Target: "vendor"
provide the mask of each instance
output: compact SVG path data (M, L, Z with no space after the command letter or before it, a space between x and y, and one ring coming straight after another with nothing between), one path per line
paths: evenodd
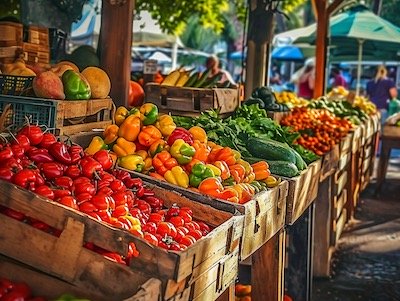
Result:
M236 84L233 78L230 73L226 70L220 68L220 63L218 57L214 55L211 56L206 59L206 65L205 65L207 69L211 69L211 73L210 73L209 77L212 77L219 73L222 73L222 76L218 83L223 83L227 81L229 81L232 85Z

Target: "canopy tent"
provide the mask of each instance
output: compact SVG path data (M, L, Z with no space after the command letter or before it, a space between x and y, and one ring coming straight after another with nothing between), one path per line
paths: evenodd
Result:
M400 60L400 28L374 14L362 5L357 5L342 13L337 15L330 19L330 46L330 55L335 58L346 59L358 59L357 86L357 94L359 91L359 86L361 74L361 62L366 59L373 60L378 60L382 59L389 60ZM302 36L298 36L292 41L295 43L303 43L316 44L316 25L314 24L303 29L303 32L310 34Z

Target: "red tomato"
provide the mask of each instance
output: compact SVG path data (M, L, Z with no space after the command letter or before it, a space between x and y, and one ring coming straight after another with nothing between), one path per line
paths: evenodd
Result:
M188 235L192 236L197 240L199 240L203 236L201 231L199 230L190 230L188 234Z
M183 218L180 216L172 216L168 221L170 222L176 227L184 226L185 223Z
M83 211L79 205L79 208L77 202L75 198L71 196L64 196L60 198L58 202L60 202L59 203L77 210ZM81 204L85 206L82 207L85 208L89 205L84 205L85 203Z
M145 232L144 235L144 239L148 242L153 245L158 246L158 241L155 235L151 234L152 233Z
M196 241L196 240L193 236L187 235L185 236L181 239L180 244L182 244L188 246L189 246L195 243Z
M129 101L128 103L129 107L135 107L140 106L143 104L144 96L144 91L140 84L134 81L130 81L129 92L129 98L128 96Z

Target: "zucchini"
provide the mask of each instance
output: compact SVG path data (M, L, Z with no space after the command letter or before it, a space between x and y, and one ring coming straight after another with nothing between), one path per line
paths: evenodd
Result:
M212 69L206 69L202 74L198 80L193 84L193 88L194 87L198 88L202 86L211 73L212 71Z
M193 85L199 77L199 72L194 72L189 78L185 84L184 83L184 87L192 87Z
M270 160L272 161L268 161L270 173L272 174L287 177L289 178L294 177L300 174L299 170L298 169L295 164L290 162L277 160L278 161Z
M293 150L294 156L295 154L296 161L295 165L296 165L299 171L301 171L307 168L307 164L306 163L301 156L296 150Z
M294 164L296 164L296 157L293 150L288 146L286 144L269 139L261 139L252 137L247 140L246 147L250 154L268 161L271 160L276 160L292 162Z

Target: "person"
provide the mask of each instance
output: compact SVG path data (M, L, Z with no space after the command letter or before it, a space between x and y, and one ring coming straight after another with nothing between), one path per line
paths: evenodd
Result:
M369 98L377 107L381 112L383 118L385 115L389 100L397 98L397 90L395 84L393 80L387 77L387 71L385 67L381 65L377 67L375 78L371 80L367 83L366 91Z
M297 92L298 96L304 98L308 99L312 99L314 94L315 74L315 58L310 58L306 60L305 65L301 68L293 75L291 79L297 86Z
M207 69L211 69L211 71L208 77L212 77L219 73L222 73L222 76L218 83L223 83L227 81L234 85L236 84L233 78L230 73L226 70L220 68L220 63L218 57L214 55L208 57L205 65Z
M334 87L341 86L345 88L347 88L347 84L345 79L343 75L342 74L341 70L336 67L334 67L331 69L332 83L332 88Z

